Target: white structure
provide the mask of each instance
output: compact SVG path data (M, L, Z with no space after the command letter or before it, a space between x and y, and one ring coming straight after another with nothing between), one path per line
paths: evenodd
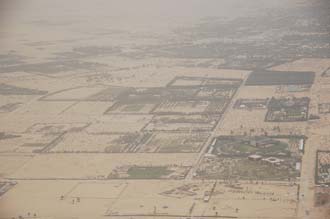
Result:
M303 138L299 140L299 149L300 151L304 151L304 147L305 141Z

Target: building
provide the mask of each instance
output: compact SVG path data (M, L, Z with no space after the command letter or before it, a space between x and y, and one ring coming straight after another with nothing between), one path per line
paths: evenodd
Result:
M262 159L262 157L263 156L259 155L253 154L255 155L250 155L248 158L249 160L254 161L258 161Z
M274 157L267 157L269 158L265 158L261 160L264 161L266 163L273 165L280 165L284 160Z

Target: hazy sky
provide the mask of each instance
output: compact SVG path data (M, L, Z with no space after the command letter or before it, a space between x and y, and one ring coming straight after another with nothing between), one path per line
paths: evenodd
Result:
M129 27L138 28L142 26L157 28L161 30L178 25L182 22L194 24L202 18L209 17L219 17L229 19L242 16L242 17L264 13L270 8L297 6L297 2L303 2L307 0L278 0L274 1L270 0L0 0L0 15L0 32L6 32L13 35L24 24L32 21L41 20L55 22L74 22L78 21L82 22L90 21L99 26L110 26L117 29L122 27L127 29Z
M135 17L140 16L169 16L192 17L219 16L227 16L243 14L262 10L266 8L281 7L288 7L297 0L278 0L274 1L264 0L27 0L0 0L2 2L7 2L7 11L11 8L11 15L20 16L77 16L131 16Z

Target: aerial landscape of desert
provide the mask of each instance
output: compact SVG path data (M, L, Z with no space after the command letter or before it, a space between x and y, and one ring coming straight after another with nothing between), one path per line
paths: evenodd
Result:
M330 219L330 2L326 0L166 0L56 0L3 0L0 6L0 219L197 219L226 218L249 219Z

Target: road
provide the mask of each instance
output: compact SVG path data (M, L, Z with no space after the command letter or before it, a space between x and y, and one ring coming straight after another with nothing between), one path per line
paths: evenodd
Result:
M194 164L189 172L186 177L185 180L189 180L193 179L193 176L196 171L198 168L207 150L209 145L211 144L213 139L218 136L217 132L221 127L223 123L224 118L225 118L227 113L231 110L234 104L234 100L235 100L240 90L244 85L249 73L247 73L243 79L243 81L233 96L230 102L226 108L213 131L201 150L196 160L195 164Z

